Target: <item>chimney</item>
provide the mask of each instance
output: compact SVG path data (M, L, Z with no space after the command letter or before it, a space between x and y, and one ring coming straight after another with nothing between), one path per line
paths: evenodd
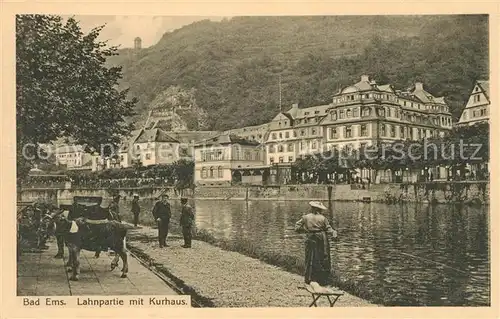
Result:
M422 91L423 89L423 83L419 82L416 82L415 85L415 90L417 90Z
M369 76L367 75L362 75L361 77L361 81L364 82L369 82Z

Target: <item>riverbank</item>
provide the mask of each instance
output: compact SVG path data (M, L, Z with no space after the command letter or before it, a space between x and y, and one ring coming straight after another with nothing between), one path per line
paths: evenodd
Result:
M178 236L169 236L167 243L171 247L160 249L157 242L157 230L147 226L130 229L128 243L130 251L144 258L149 258L151 263L181 286L199 299L205 298L207 303L215 307L307 307L311 301L311 297L306 291L296 288L303 285L303 277L281 269L254 258L249 257L236 252L225 250L199 240L194 240L192 249L185 249L181 247L183 242ZM350 307L361 306L376 306L371 303L358 297L346 293L337 301L336 306ZM327 301L321 300L318 306L328 306Z
M437 182L402 184L373 184L369 185L347 184L325 185L282 185L252 186L248 185L220 186L199 186L194 189L177 190L173 187L151 186L145 186L136 188L106 189L84 188L68 185L65 189L45 188L23 188L19 197L21 201L32 201L41 198L59 204L71 204L73 196L100 196L109 201L117 191L124 200L130 199L135 192L143 199L154 199L164 192L172 199L178 199L183 196L199 200L248 200L295 201L299 200L342 201L392 203L401 202L434 203L459 203L479 205L489 204L490 193L488 181L475 181L453 182L437 181Z

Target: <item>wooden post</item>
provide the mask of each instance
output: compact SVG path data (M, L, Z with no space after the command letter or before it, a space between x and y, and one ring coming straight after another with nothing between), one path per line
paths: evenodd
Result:
M333 223L333 216L332 199L332 193L333 187L330 185L327 186L328 198L328 204L329 214L332 221Z

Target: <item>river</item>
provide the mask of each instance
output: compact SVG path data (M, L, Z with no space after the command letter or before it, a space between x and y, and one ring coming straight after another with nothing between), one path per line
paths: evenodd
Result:
M466 306L484 306L490 304L489 220L487 207L478 208L443 205L434 206L413 204L401 205L389 205L370 203L333 202L331 221L338 234L338 240L331 242L332 267L336 275L343 280L355 282L358 287L374 296L383 296L386 305ZM216 237L236 241L249 241L268 251L304 258L304 237L293 231L294 223L309 209L306 201L277 202L273 201L218 201L200 200L195 202L197 227L211 232ZM141 204L150 212L151 202ZM178 212L178 204L174 203L174 211Z

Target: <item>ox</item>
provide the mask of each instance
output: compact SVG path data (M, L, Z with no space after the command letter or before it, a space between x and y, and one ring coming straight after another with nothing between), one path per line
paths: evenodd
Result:
M54 257L62 257L64 242L68 249L68 261L66 264L68 271L72 273L70 280L75 281L79 280L80 268L80 252L82 249L95 252L96 258L99 257L99 253L110 249L115 252L115 256L111 263L111 270L113 270L118 266L119 258L123 261L122 273L121 278L126 278L128 271L128 264L125 241L127 230L126 225L116 221L110 220L91 220L84 217L78 217L74 219L70 219L65 215L63 210L59 209L54 212L44 216L42 224L48 225L53 224L55 225L53 233L56 235L58 247L58 254ZM51 229L51 226L45 226L44 229Z

